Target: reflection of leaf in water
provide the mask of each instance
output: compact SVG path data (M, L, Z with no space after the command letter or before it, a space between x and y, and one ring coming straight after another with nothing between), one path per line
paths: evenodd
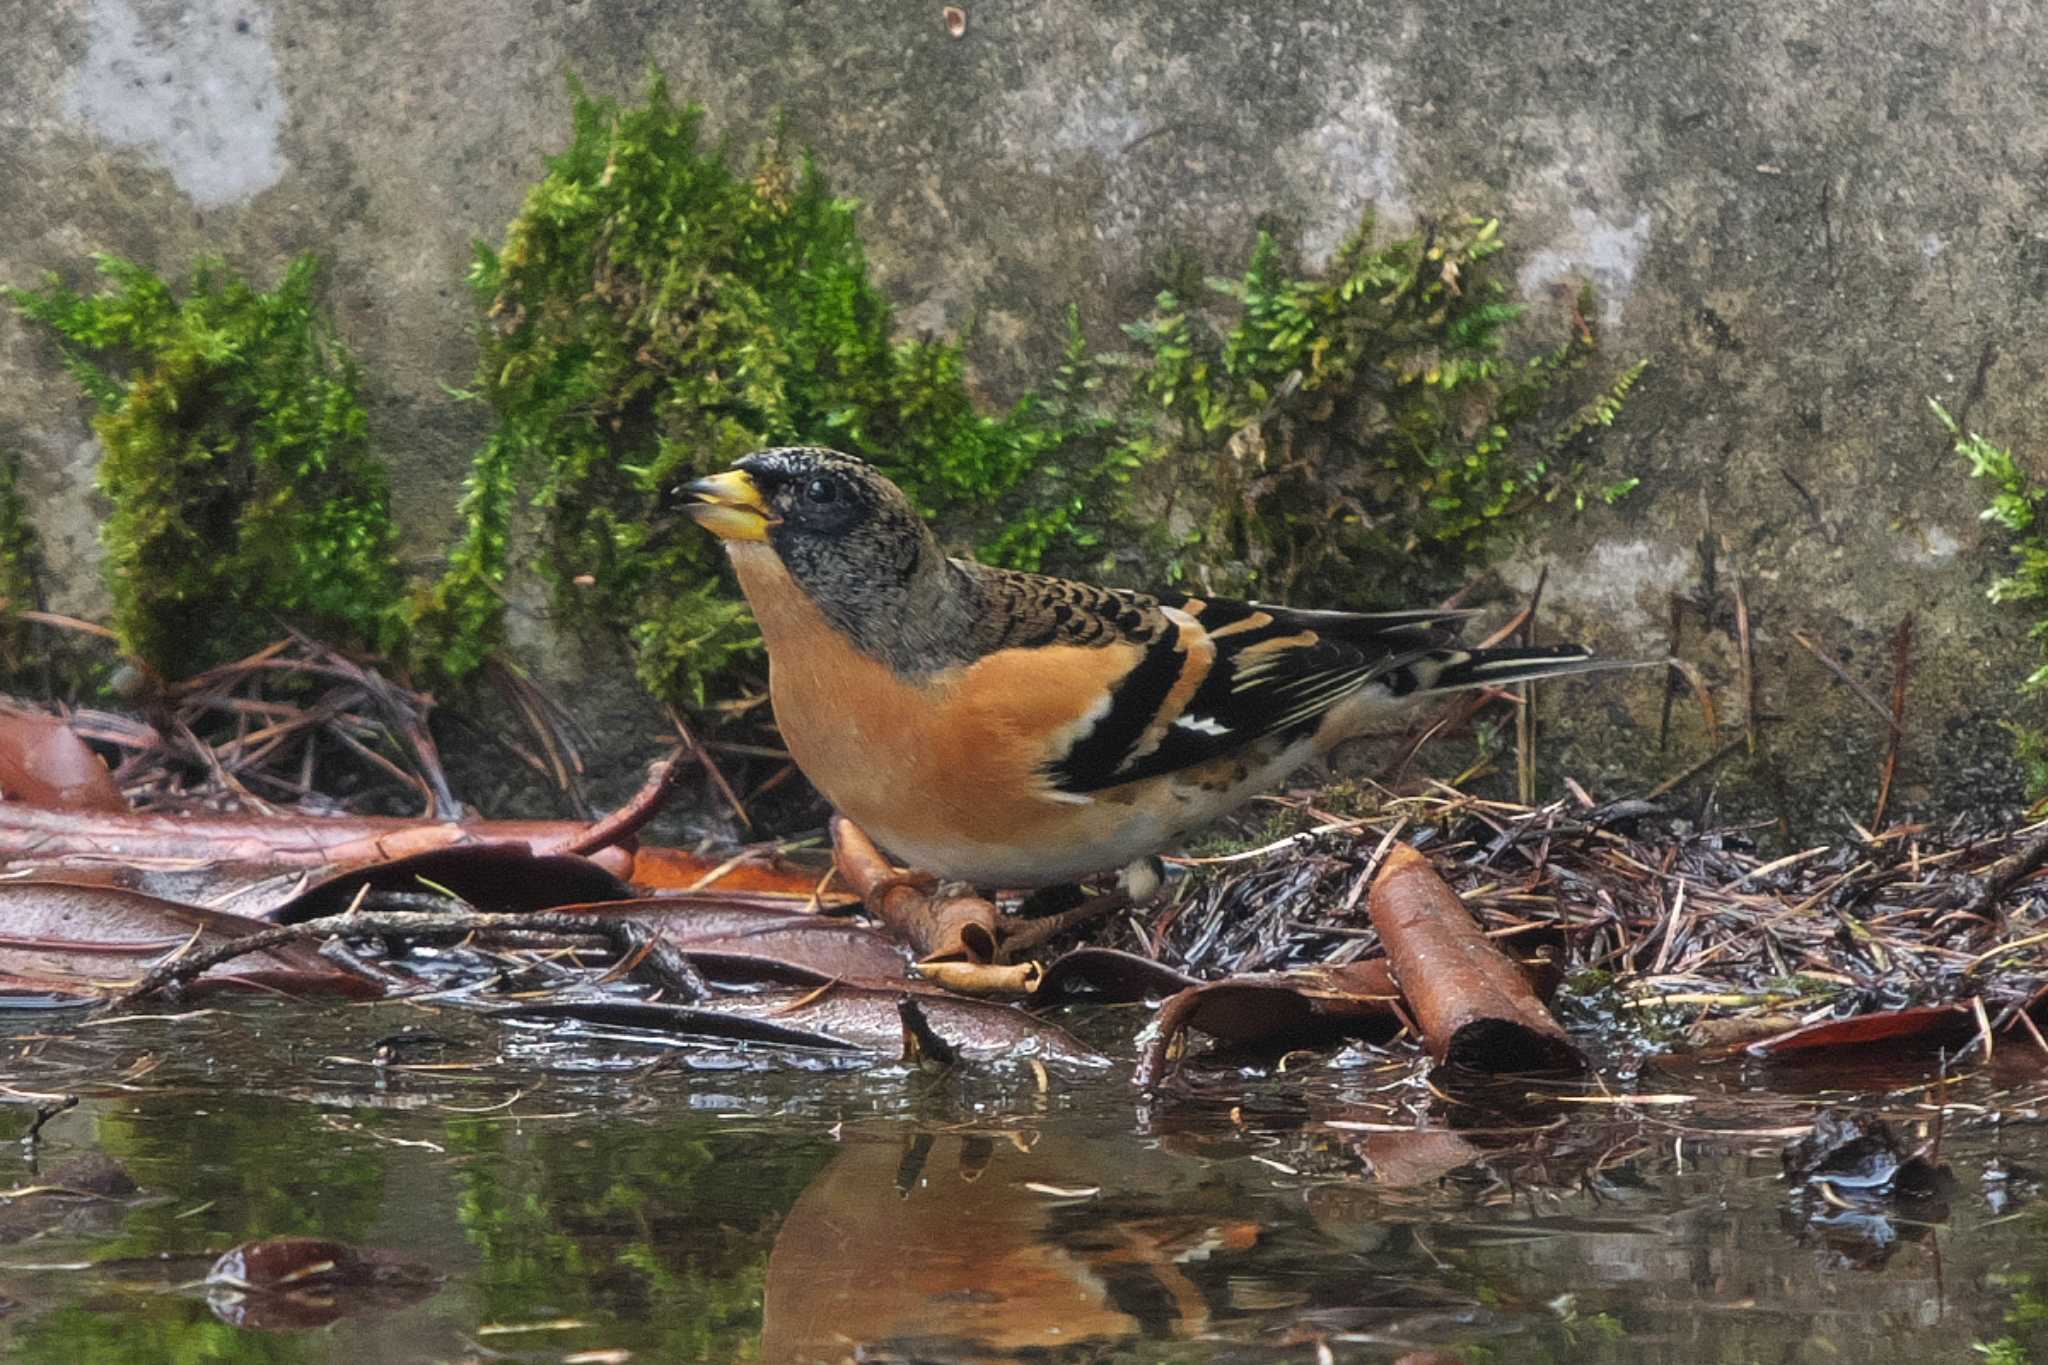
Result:
M445 1277L436 1269L381 1248L365 1248L327 1238L292 1236L242 1242L218 1258L206 1277L209 1305L224 1322L255 1330L292 1331L323 1327L354 1314L393 1311L424 1300L439 1289Z

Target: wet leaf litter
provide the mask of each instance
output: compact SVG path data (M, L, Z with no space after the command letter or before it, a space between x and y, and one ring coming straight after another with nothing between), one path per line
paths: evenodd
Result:
M1420 1188L1547 1150L1545 1181L1560 1177L1559 1127L1663 1125L1679 1144L1747 1139L1784 1150L1788 1215L1826 1244L1874 1258L1948 1207L1938 1125L1976 1122L1948 1088L1999 1066L2001 1115L2025 1116L2038 1101L2025 1069L2042 1045L2044 824L1978 837L1900 825L1854 844L1767 857L1736 831L1689 832L1639 803L1519 805L1445 794L1392 800L1370 819L1329 821L1249 857L1187 867L1162 903L1040 915L896 870L854 829L837 830L836 859L769 846L708 855L638 844L645 809L548 827L388 819L305 831L273 818L187 817L111 808L105 799L27 801L1 776L0 852L15 880L0 884L0 984L18 1019L44 1030L259 1000L286 1011L353 999L464 1013L505 1032L511 1057L543 1038L602 1052L857 1075L883 1061L928 1077L1025 1070L1027 1093L1124 1083L1157 1107L1223 1114L1250 1133L1284 1123L1385 1190ZM243 1288L231 1275L203 1289L215 1314L253 1329L290 1331L435 1292L435 1273L370 1247L314 1242L260 1255L306 1259L304 1281ZM1859 1056L1925 1073L1903 1114L1800 1109L1802 1077ZM1286 1099L1322 1067L1387 1078L1385 1101ZM366 1066L475 1072L486 1060L438 1061L428 1039L400 1033ZM1746 1125L1716 1069L1787 1091ZM1293 1152L1259 1157L1280 1181L1330 1177ZM1097 1189L1054 1168L1030 1185L1044 1192ZM643 798L667 791L673 768L652 775ZM39 1103L62 1124L57 1091ZM75 770L45 792L79 787Z

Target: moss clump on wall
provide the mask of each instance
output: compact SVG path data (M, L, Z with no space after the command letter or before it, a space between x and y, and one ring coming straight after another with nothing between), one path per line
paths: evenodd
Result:
M970 398L957 345L893 338L891 308L869 275L852 202L833 197L813 166L768 141L745 174L701 141L702 110L675 104L657 79L643 105L629 110L575 93L572 144L550 163L496 250L480 243L470 279L487 313L477 394L493 407L498 428L478 459L464 504L465 533L446 577L426 594L420 623L458 674L495 646L515 505L522 497L539 510L546 566L562 603L587 619L630 623L641 678L668 701L702 702L706 683L756 644L742 606L719 582L708 537L656 534L661 490L768 445L825 442L883 465L930 514L1008 496L1029 480L1047 480L1047 457L1066 441L1054 405L1034 400L1003 416L983 416ZM1078 499L1039 501L993 541L1007 559L1030 563L1066 531Z
M1469 220L1378 243L1370 216L1321 275L1288 268L1276 240L1262 233L1243 278L1207 281L1206 292L1229 302L1223 319L1208 316L1174 292L1163 293L1151 318L1125 329L1139 349L1138 382L1166 420L1150 439L1180 488L1194 489L1197 522L1182 532L1173 567L1219 590L1364 603L1437 584L1461 568L1532 503L1587 493L1581 475L1591 436L1612 421L1646 363L1636 363L1575 412L1560 402L1597 348L1583 295L1570 337L1557 349L1517 365L1505 356L1508 327L1522 314L1485 265L1501 248L1497 220ZM1593 490L1610 501L1634 486L1632 478Z
M315 259L296 260L273 291L258 290L215 260L200 263L181 292L138 264L103 255L96 260L110 287L94 294L79 294L53 278L41 290L7 291L22 312L56 332L71 372L101 406L95 425L105 449L98 484L113 508L103 531L115 630L125 651L164 678L180 678L275 638L280 618L344 645L385 648L398 637L403 592L388 509L387 473L369 452L355 366L317 311Z
M627 631L641 679L664 701L697 704L755 654L757 638L707 536L663 524L663 490L768 445L826 443L873 460L949 533L994 563L1362 606L1443 584L1532 503L1583 489L1588 439L1614 418L1640 363L1574 412L1567 401L1596 346L1583 299L1565 344L1520 365L1505 358L1508 329L1521 312L1486 267L1501 247L1497 222L1469 220L1379 241L1369 218L1324 273L1301 271L1263 234L1242 277L1168 289L1118 353L1093 353L1072 310L1061 361L1048 382L996 414L975 403L958 341L895 338L890 304L869 273L853 203L833 196L815 167L770 138L745 172L701 137L702 110L673 102L658 78L635 108L573 92L573 133L495 249L479 242L470 278L484 315L475 398L495 417L461 503L462 535L441 577L406 590L395 563L385 473L369 452L354 365L316 309L314 260L301 258L268 293L205 261L180 293L141 265L100 257L109 288L87 296L56 282L8 296L57 334L72 372L98 401L114 625L127 651L163 676L179 677L263 643L282 618L338 643L389 651L431 678L464 679L502 645L505 586L530 510L542 567L572 619Z
M2041 614L2029 634L2040 646L2042 663L2018 685L2023 695L2048 699L2048 487L2034 482L2009 451L1972 432L1965 432L1937 402L1930 405L1955 440L1955 450L1969 462L1971 476L1988 482L1993 496L1981 518L2004 527L2010 533L2016 560L2012 573L1996 578L1986 593L1994 603L2017 603ZM2048 797L2048 728L2012 724L2017 752L2026 771L2031 794L2036 798Z
M495 249L479 243L471 279L486 314L477 395L493 407L498 429L478 457L464 504L465 532L447 575L422 596L421 637L459 675L496 647L519 504L535 507L558 602L589 621L630 622L640 676L659 697L695 703L756 641L707 537L657 531L661 490L767 445L825 443L872 460L984 558L1017 567L1104 570L1104 544L1142 549L1148 575L1265 592L1334 591L1353 601L1444 572L1530 502L1565 488L1587 433L1610 420L1640 367L1547 437L1525 429L1593 349L1592 329L1524 367L1503 360L1505 331L1518 312L1482 265L1500 247L1495 224L1475 223L1375 244L1369 222L1322 277L1289 271L1275 242L1263 238L1243 280L1215 284L1223 318L1164 294L1122 354L1092 355L1074 315L1057 375L1004 413L983 414L972 399L957 341L894 339L890 306L868 272L852 202L834 197L815 167L771 138L744 173L701 138L702 110L674 103L658 78L633 109L574 93L573 135Z

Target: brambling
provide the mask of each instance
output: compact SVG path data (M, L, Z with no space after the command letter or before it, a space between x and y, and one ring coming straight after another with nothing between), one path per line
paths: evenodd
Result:
M836 809L913 868L985 888L1037 889L1120 869L1140 887L1158 852L1340 744L1446 692L1608 667L1577 646L1476 650L1451 643L1463 610L1317 611L1182 594L1117 590L949 558L900 489L864 461L826 448L765 449L684 488L691 518L722 540L767 646L773 712L794 762Z

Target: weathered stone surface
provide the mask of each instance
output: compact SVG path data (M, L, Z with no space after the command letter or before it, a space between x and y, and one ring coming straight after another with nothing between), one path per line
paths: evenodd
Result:
M975 327L983 381L1005 392L1049 362L1069 300L1101 336L1145 304L1154 266L1172 253L1233 267L1263 223L1324 254L1370 203L1397 219L1475 208L1507 213L1522 286L1539 306L1589 275L1600 286L1611 356L1655 359L1606 458L1644 483L1621 507L1557 519L1506 565L1518 587L1550 565L1549 621L1618 653L1662 654L1675 593L1699 600L1680 648L1722 686L1723 712L1736 717L1733 582L1740 575L1754 624L1767 764L1731 768L1723 795L1813 826L1869 814L1882 727L1790 638L1805 630L1880 692L1889 688L1885 636L1909 609L1922 625L1902 794L1910 807L1954 809L2011 798L2017 781L1997 719L2016 715L2025 622L1981 597L2001 555L1924 399L1933 394L1995 439L2037 452L2048 442L2048 403L2035 392L2048 343L2031 323L2048 291L2047 126L2039 116L2048 28L2027 6L1803 4L1502 6L1488 0L1213 7L1145 0L973 6L965 38L947 37L937 4L879 7L768 0L622 5L583 0L281 0L64 0L14 7L0 38L0 281L83 275L90 250L111 249L174 271L207 249L264 276L307 247L331 257L339 325L372 376L376 435L398 469L398 510L422 556L441 545L480 418L442 392L471 376L473 310L462 283L472 237L496 237L566 129L563 71L629 96L652 64L743 142L781 111L868 215L869 242L910 329ZM95 612L88 414L42 341L0 313L0 443L21 449L62 570L60 607ZM1645 787L1706 751L1696 710L1680 702L1667 751L1654 751L1662 684L1644 672L1553 687L1548 764L1615 791Z

